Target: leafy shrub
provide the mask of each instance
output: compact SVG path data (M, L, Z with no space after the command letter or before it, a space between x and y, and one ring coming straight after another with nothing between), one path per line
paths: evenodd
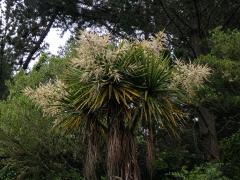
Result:
M240 32L237 30L233 30L221 31L220 28L217 28L213 30L211 34L210 43L211 53L216 55L217 57L222 58L226 58L235 60L239 60L240 53L239 48L240 50Z
M1 164L4 167L1 172L11 173L13 171L17 177L29 177L34 178L51 176L67 169L70 171L74 171L78 172L81 165L80 155L74 157L74 154L79 154L82 146L76 147L75 144L81 144L76 140L79 136L63 136L56 132L51 131L52 121L51 119L47 119L43 117L41 112L29 99L24 96L20 96L9 100L0 104L0 156L2 157ZM7 167L9 170L5 171Z
M222 156L222 160L224 163L224 173L230 177L237 180L240 176L240 158L238 155L240 151L240 131L238 131L238 132L234 134L231 137L223 139L221 143Z
M10 94L7 100L0 102L0 179L55 179L53 180L67 179L80 180L82 176L81 170L83 157L82 156L84 148L82 144L79 132L74 132L70 134L63 134L52 129L52 125L53 119L44 116L41 109L36 106L30 99L22 94L22 90L27 86L35 87L37 85L41 82L46 82L57 77L55 76L61 73L61 69L65 67L66 59L54 57L53 58L45 57L43 58L48 58L43 61L40 68L34 68L32 72L28 74L21 72L16 75L12 81L8 83Z
M207 164L205 165L201 165L203 166L196 167L191 170L187 170L186 167L183 167L181 171L172 173L170 174L177 178L179 178L183 180L219 180L228 180L228 178L222 175L222 173L220 170L220 165L218 164Z

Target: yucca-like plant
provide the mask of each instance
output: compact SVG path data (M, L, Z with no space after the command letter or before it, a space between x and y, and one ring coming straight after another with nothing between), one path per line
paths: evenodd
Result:
M153 159L152 144L154 133L157 130L164 128L177 135L183 114L180 108L181 100L181 92L177 87L173 85L174 66L171 66L168 59L162 54L164 44L158 44L162 42L163 34L158 35L150 41L137 42L139 41L131 42L124 41L117 45L111 44L108 36L100 37L91 33L83 32L80 41L80 48L77 50L78 54L71 62L68 69L66 70L63 88L61 94L65 95L56 103L50 103L48 98L48 103L43 103L45 109L54 109L53 114L57 118L56 125L68 129L80 127L88 138L88 150L86 158L85 173L87 179L96 179L95 170L95 165L98 160L98 144L104 134L107 138L107 165L108 179L130 179L135 180L140 179L136 153L137 151L135 137L136 131L142 132L146 139L148 152L147 157L148 166L150 171ZM27 89L26 93L30 94L34 99L40 98L42 103L44 97L39 93L33 94L31 90ZM55 104L56 108L52 108L52 104Z
M107 44L105 38L102 38L102 43L99 43L101 37L94 41L91 34L87 41L83 37L83 40L89 49L84 51L80 48L79 56L72 61L73 67L68 72L66 80L67 86L69 87L65 105L70 106L68 112L74 113L79 112L88 118L86 120L89 127L95 124L93 130L96 133L100 127L108 135L107 150L107 166L109 179L113 179L116 177L120 177L124 179L139 179L139 174L136 153L136 146L134 134L138 127L143 126L145 133L148 132L145 136L151 136L154 122L162 127L166 127L174 133L181 117L181 113L176 104L177 91L170 88L171 70L168 60L161 55L161 49L156 50L158 46L151 48L145 44L155 44L151 43L132 42L134 43L123 42L119 47ZM148 157L149 162L153 159L150 151ZM86 59L86 52L92 51L91 49L95 51L89 53ZM87 162L92 162L94 158L86 161ZM67 118L62 120L69 123ZM152 142L152 137L147 139ZM87 164L88 170L92 169ZM92 43L93 47L88 47ZM98 49L96 44L100 44ZM90 151L92 145L89 144ZM77 115L77 119L81 115ZM149 145L153 143L148 142ZM90 172L88 176L93 173ZM94 141L89 143L95 143ZM88 133L93 134L93 132Z

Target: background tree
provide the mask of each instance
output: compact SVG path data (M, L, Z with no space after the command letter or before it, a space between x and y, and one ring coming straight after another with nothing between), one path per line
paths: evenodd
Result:
M212 67L213 71L213 75L211 80L206 88L200 95L201 101L211 108L215 115L217 119L217 129L218 135L220 139L231 136L234 132L235 134L239 128L239 124L238 120L239 116L239 97L240 93L239 84L240 80L239 79L239 42L240 34L238 30L224 32L219 30L220 29L215 29L212 33L210 40L211 54L199 57L197 60L202 63L207 64Z
M13 73L17 71L21 68L25 70L28 69L30 62L38 57L41 51L47 48L47 44L43 42L51 28L56 27L60 28L63 32L71 28L74 20L74 15L77 11L76 6L72 7L70 2L68 0L68 7L58 2L46 3L48 2L41 3L38 1L31 4L31 1L15 0L8 0L6 1L1 1L1 5L0 40L1 50L0 65L1 69L0 74L0 87L1 93L0 97L2 98L5 96L6 92L5 80L9 79ZM71 16L68 14L71 10Z
M11 0L1 2L1 36L0 34L1 53L0 62L1 72L0 76L1 80L1 98L3 98L5 93L6 86L5 85L5 80L9 79L13 72L20 68L27 69L31 59L35 59L36 56L38 56L38 52L46 47L46 44L41 44L52 26L55 19L47 17L39 18L39 12L33 11L24 5L22 1L15 1Z
M181 1L175 0L157 0L151 1L147 0L139 1L135 0L129 1L110 1L100 1L98 6L94 9L102 11L101 17L103 25L105 23L112 33L132 35L136 37L136 34L144 34L146 39L151 35L163 29L170 35L169 39L174 47L176 51L183 49L182 53L196 57L208 50L205 39L209 36L209 31L218 26L222 26L222 29L235 28L239 28L239 14L240 3L236 0L227 1L209 0L211 1L185 0Z

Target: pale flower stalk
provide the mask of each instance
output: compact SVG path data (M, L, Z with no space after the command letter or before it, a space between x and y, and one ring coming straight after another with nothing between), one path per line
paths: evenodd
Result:
M121 76L118 71L114 67L114 63L118 55L125 51L129 50L131 46L130 42L126 40L122 40L118 45L111 43L109 35L100 36L96 34L91 32L83 31L81 34L79 42L80 46L77 50L77 57L71 61L72 66L82 70L83 73L80 80L86 82L92 78L96 79L100 79L104 76L113 77L114 80L119 81L121 80ZM166 40L164 32L160 32L154 36L151 40L137 41L131 44L136 44L142 46L146 52L150 52L159 55L165 48L165 44ZM105 73L108 72L108 74Z
M196 91L200 89L203 85L206 80L207 80L211 73L211 69L205 65L195 64L191 63L185 63L179 60L177 60L175 65L174 66L175 70L173 74L172 79L171 87L176 87L180 88L184 91L185 91L189 98L190 99L196 95Z
M165 50L167 40L166 39L166 34L164 32L160 31L159 33L155 34L155 37L150 40L144 40L139 42L140 46L141 46L147 51L149 51L157 55L161 54L163 50Z
M37 89L33 89L29 87L28 87L24 90L24 94L32 99L35 103L41 107L42 107L44 115L47 116L56 116L61 110L59 107L60 102L59 102L66 94L65 88L65 84L61 81L57 79L54 82L50 81L47 83L46 84L40 83L39 87Z
M116 70L114 70L110 63L116 59L117 52L116 54L114 50L118 48L111 48L109 47L113 44L110 44L110 39L109 35L99 36L94 33L85 31L81 32L80 40L79 42L80 46L77 50L77 57L72 60L71 62L72 66L82 70L83 73L80 80L83 81L87 81L93 77L95 78L93 79L100 79L103 75L104 77L106 71L105 69L107 64L110 72L114 72L113 74L115 79L119 79L120 77Z

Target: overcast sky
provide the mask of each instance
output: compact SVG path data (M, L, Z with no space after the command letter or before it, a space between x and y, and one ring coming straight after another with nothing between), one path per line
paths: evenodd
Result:
M59 49L59 47L60 47L64 46L66 42L70 37L70 35L71 35L69 31L66 32L63 37L60 37L60 33L62 33L55 28L52 28L48 34L45 40L49 45L49 50L51 53L52 54L57 55L57 53Z
M61 31L57 30L59 29L53 28L52 28L48 34L45 40L49 45L49 47L47 51L54 55L57 55L60 47L63 47L69 38L70 38L71 34L68 30L66 33L62 36L64 37L60 37ZM30 62L29 67L31 69L38 60L38 58Z

